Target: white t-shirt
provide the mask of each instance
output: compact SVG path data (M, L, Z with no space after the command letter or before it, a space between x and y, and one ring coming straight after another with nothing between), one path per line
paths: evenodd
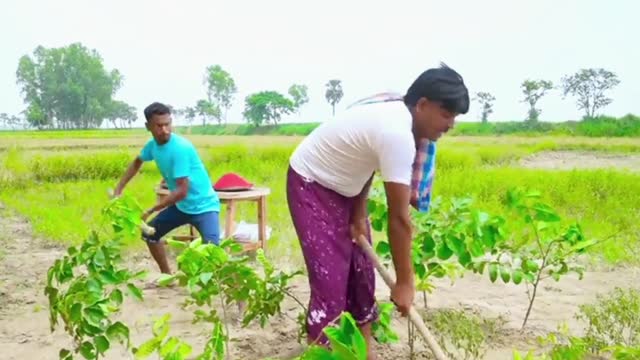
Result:
M402 101L387 102L361 105L353 107L334 119L322 124L301 142L290 158L290 165L297 173L318 183L344 196L351 197L360 193L368 180L375 171L379 170L383 181L411 185L412 166L416 152L415 140L412 131L412 119L409 111Z

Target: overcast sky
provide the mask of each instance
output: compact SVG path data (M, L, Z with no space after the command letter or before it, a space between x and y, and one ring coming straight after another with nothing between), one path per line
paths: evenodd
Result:
M621 84L610 94L615 101L603 111L615 117L630 113L640 114L640 32L636 24L640 3L632 0L561 0L375 1L335 0L313 1L254 1L78 0L4 0L0 17L0 112L16 114L25 108L14 78L19 56L31 53L36 46L56 47L79 42L100 52L108 69L118 68L125 77L123 87L115 96L138 108L140 119L142 108L153 101L167 102L177 107L193 104L205 95L202 78L206 65L219 64L231 73L240 89L228 118L233 122L242 122L241 113L245 96L255 91L274 90L285 93L292 83L308 84L310 100L299 115L288 116L284 121L321 121L331 117L331 108L324 98L324 84L331 78L342 79L345 96L336 111L358 99L376 92L388 90L403 92L420 72L443 61L461 73L472 92L489 91L496 97L493 121L519 119L525 116L527 109L519 86L526 77L557 81L564 75L588 67L603 67L618 74ZM556 91L539 102L544 122L581 118L573 98L564 99ZM474 102L470 113L460 120L478 121L480 107Z

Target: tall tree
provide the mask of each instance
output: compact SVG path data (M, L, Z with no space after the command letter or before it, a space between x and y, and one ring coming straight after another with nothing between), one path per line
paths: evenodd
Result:
M278 124L282 115L292 113L295 109L294 102L276 91L263 91L249 95L245 99L245 108L243 115L249 123L257 127L266 124L272 123L276 125Z
M220 119L220 108L215 104L205 99L200 99L196 104L195 108L197 113L202 119L202 125L205 126L209 118L213 118Z
M112 106L112 97L121 86L123 78L117 69L109 71L104 67L103 60L96 50L90 50L78 42L64 47L54 48L37 47L31 56L25 55L20 58L16 73L17 81L27 107L23 112L31 125L37 128L82 128L99 127L104 119L108 117Z
M117 100L111 102L111 106L108 112L107 118L116 128L120 127L121 128L131 127L132 125L138 118L135 107L131 106L124 102Z
M308 103L309 99L307 92L308 92L308 87L305 85L292 84L288 90L288 94L292 97L295 109L300 115L300 109L304 104Z
M332 107L332 113L335 117L335 105L340 102L344 94L342 89L341 80L334 79L327 81L326 85L326 89L325 96L327 101Z
M481 119L483 123L488 122L488 117L493 111L493 102L495 101L495 97L491 93L487 92L478 92L476 95L475 100L479 102L482 106Z
M565 97L569 94L577 97L577 108L585 111L585 119L594 118L598 110L605 107L610 104L613 100L605 95L606 91L611 89L618 85L620 81L615 73L601 68L582 69L572 75L563 77L562 82L563 94Z
M219 109L224 109L224 114L222 119L220 116L221 111L217 117L218 122L221 124L223 117L226 123L227 112L230 107L237 89L235 82L231 75L219 65L207 66L203 82L207 88L207 95L209 102L215 105Z
M4 113L0 113L0 128L4 127L13 130L15 130L22 126L22 127L26 128L26 124L22 119L17 116Z
M536 108L536 105L539 99L545 95L547 91L551 90L553 88L553 84L551 81L541 80L534 80L526 79L521 85L522 90L524 95L523 101L528 103L530 107L528 111L527 121L535 122L538 121L541 110Z

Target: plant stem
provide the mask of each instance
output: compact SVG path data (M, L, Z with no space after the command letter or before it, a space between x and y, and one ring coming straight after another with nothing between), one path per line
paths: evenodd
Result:
M287 290L286 289L282 289L282 292L287 296L294 300L299 306L301 306L305 313L307 312L307 309L305 305L296 297Z
M427 309L427 298L426 291L424 291L422 292L423 296L424 304L424 308Z
M229 359L230 354L229 351L229 338L230 334L229 330L227 314L226 307L224 303L224 300L222 296L218 296L222 309L223 315L223 320L225 328L226 335L225 348L226 350L225 359ZM221 285L218 281L218 287L221 288Z

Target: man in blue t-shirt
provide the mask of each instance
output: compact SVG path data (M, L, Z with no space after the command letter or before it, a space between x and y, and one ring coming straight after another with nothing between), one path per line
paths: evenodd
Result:
M141 152L129 166L126 172L114 191L114 196L119 196L126 185L139 170L144 162L154 160L171 193L145 212L141 217L145 221L153 213L160 211L158 215L148 224L155 229L155 234L148 236L143 234L143 239L147 242L150 252L157 263L162 273L170 274L170 270L161 238L175 228L187 224L193 225L199 232L204 242L219 244L219 221L220 201L213 187L208 174L194 146L186 138L171 132L171 112L167 105L155 102L145 108L146 127L154 137L146 143Z

